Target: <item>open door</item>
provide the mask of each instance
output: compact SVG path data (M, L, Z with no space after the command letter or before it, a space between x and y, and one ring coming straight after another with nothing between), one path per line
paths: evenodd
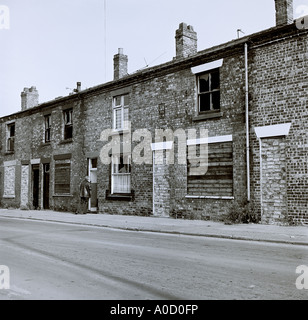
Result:
M32 168L32 196L33 202L32 202L34 210L35 209L39 209L39 172L39 165L33 165Z
M49 201L50 187L49 189L50 183L50 165L51 164L47 163L43 165L44 170L43 185L43 208L45 209L49 209Z
M90 178L91 188L91 198L89 202L89 210L92 212L97 212L98 210L97 188L97 158L93 159L88 159L88 166L89 170L88 174Z

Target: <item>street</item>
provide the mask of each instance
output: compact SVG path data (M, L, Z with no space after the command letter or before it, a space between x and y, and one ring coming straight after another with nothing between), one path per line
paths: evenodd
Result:
M308 300L308 290L298 290L294 284L298 276L295 272L297 266L307 264L307 247L303 246L210 238L145 232L122 231L114 229L61 223L7 218L0 217L0 264L8 267L10 271L10 289L0 289L0 300L41 299L53 300L58 299L145 300L171 300L254 299L285 299Z

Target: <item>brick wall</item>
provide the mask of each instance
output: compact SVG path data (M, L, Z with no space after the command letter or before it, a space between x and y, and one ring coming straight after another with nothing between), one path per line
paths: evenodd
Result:
M259 143L252 128L262 126L291 123L290 133L286 138L286 172L287 206L281 213L295 223L307 223L308 211L307 160L308 123L307 118L307 99L308 91L307 80L308 54L307 49L308 41L307 34L303 33L302 36L297 36L298 31L293 24L290 28L290 33L286 35L286 39L265 44L256 48L252 47L249 54L250 70L250 115L252 155L252 195L259 213L261 212L260 197L260 168Z
M78 189L83 176L87 174L87 158L98 158L97 179L99 213L141 215L153 215L153 198L162 211L157 213L190 218L218 220L237 208L245 207L247 198L245 108L245 76L244 41L238 40L184 59L178 59L160 66L148 69L120 79L18 114L1 119L2 151L1 162L16 161L15 182L15 198L2 198L2 205L17 206L26 202L25 182L25 166L31 166L33 160L39 160L40 182L39 202L42 207L43 161L50 161L50 209L75 211L78 204ZM307 223L307 98L307 34L299 34L294 25L264 32L247 39L249 43L249 96L251 188L251 201L257 214L265 213L262 220L269 222L285 220L303 223ZM112 129L113 113L112 104L114 96L128 94L130 98L129 119L131 123L131 134L138 129L146 129L152 135L153 143L156 129L184 130L187 134L189 129L207 129L209 137L232 136L233 176L233 196L223 197L189 197L187 190L187 164L177 164L178 141L174 139L175 162L167 167L155 167L151 164L131 164L131 194L120 197L110 197L111 183L111 165L102 163L99 156L102 148L107 142L100 141L102 130ZM197 118L197 78L190 68L214 61L224 59L220 72L220 111L213 117ZM263 163L260 158L260 145L253 128L284 123L291 123L290 133L276 146L276 140L264 142L264 156L273 157L273 162ZM60 197L54 194L54 181L55 157L61 155L70 155L66 160L71 162L71 195ZM63 109L73 108L74 137L72 141L63 141ZM15 153L5 153L6 123L16 121ZM52 140L49 144L44 143L44 114L51 113ZM1 166L1 187L3 192L5 167ZM31 203L31 169L29 175L29 200ZM141 142L134 141L132 145L132 150ZM271 211L273 198L275 211ZM153 196L153 187L158 193ZM260 172L266 172L265 179Z
M37 108L35 112L31 110L2 119L1 128L2 132L6 131L7 123L15 122L15 148L14 152L6 152L6 138L2 139L2 158L5 163L14 161L15 165L9 168L16 173L13 178L5 166L1 168L2 184L1 200L1 205L7 207L33 208L33 168L34 164L39 168L38 198L39 208L43 208L43 189L44 167L43 163L50 163L49 201L50 209L65 211L76 211L79 199L78 185L86 174L87 166L86 160L82 161L80 156L83 154L83 117L82 104L79 100L71 101L57 104L53 107ZM71 154L71 188L69 196L56 196L54 192L54 178L55 164L54 155ZM74 113L74 136L72 141L63 141L63 108L73 107ZM44 143L45 130L44 125L44 116L51 113L52 138L50 143ZM14 196L6 197L6 193L13 188L15 192Z
M285 138L268 138L262 139L261 146L261 188L262 222L269 224L277 222L285 223L288 222L287 211L287 195L286 172L286 147Z

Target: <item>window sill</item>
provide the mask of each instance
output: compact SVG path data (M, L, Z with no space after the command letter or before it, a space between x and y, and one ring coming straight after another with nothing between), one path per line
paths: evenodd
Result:
M134 201L134 191L132 190L130 194L118 194L120 193L115 194L111 194L109 190L106 190L106 200L119 201L127 201L129 202Z
M130 130L128 129L112 129L111 136L114 135L120 135L129 134L130 132Z
M223 116L223 112L217 111L209 111L209 112L197 115L198 116L193 117L193 121L198 122L196 121L201 121L210 119L214 119L221 118Z
M73 197L73 195L69 194L54 194L53 197Z
M234 197L232 196L200 196L186 195L186 197L184 198L191 199L207 199L224 200L234 200Z
M5 155L10 155L14 154L14 151L7 151L6 150Z
M73 141L72 137L71 139L67 139L63 140L60 141L60 144L66 144L74 142Z
M49 142L42 142L40 146L42 147L49 146L51 145L51 141L47 141Z

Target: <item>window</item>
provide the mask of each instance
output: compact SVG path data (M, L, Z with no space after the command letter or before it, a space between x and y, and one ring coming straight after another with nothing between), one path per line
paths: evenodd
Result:
M64 111L64 140L72 139L73 137L73 110L71 109Z
M220 76L219 69L212 70L213 71L199 75L198 78L198 101L199 113L211 111L216 111L220 110Z
M71 166L70 161L63 161L59 162L55 162L55 172L54 189L54 193L60 195L65 195L70 194L70 168Z
M218 143L208 143L208 171L203 175L191 175L190 170L195 166L188 161L188 175L187 182L188 190L188 195L197 196L208 196L233 197L233 149L232 142L220 142ZM197 147L197 154L198 152L198 145Z
M7 150L8 152L12 152L14 151L15 137L15 123L14 123L7 125Z
M131 157L130 155L126 155L120 154L122 155L113 155L112 158L112 180L111 182L112 194L120 193L127 194L131 193Z
M122 130L128 128L129 114L129 95L127 94L123 95L114 97L113 102L113 128L116 130Z
M44 140L45 138L45 143L47 143L51 141L51 115L46 115L45 118L45 135Z

